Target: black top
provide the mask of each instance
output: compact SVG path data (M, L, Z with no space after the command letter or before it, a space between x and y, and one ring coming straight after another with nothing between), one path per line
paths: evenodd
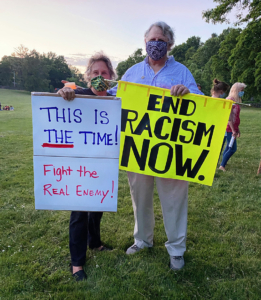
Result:
M89 95L96 96L98 95L94 94L92 90L90 89L92 88L84 88L82 89L76 89L74 90L75 94ZM112 96L112 95L107 92L107 96Z

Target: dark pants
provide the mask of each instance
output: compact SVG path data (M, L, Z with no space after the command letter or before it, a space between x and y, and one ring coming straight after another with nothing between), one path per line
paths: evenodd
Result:
M71 256L71 262L73 266L83 266L86 259L87 243L91 249L101 247L100 232L100 226L101 218L104 212L84 212L72 211L71 213L69 229L69 244Z

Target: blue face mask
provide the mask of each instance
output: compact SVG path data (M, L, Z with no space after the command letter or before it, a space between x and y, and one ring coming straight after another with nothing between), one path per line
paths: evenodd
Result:
M219 98L224 98L226 94L224 93L220 95Z
M244 91L240 91L238 94L239 97L242 98L244 94Z

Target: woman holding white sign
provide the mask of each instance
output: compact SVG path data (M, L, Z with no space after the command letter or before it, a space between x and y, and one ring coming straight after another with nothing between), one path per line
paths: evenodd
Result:
M73 211L71 214L69 230L69 243L71 256L72 272L77 282L87 278L86 274L83 269L86 258L87 244L89 244L89 248L98 250L99 251L110 250L101 244L100 235L100 223L103 212L82 212ZM89 95L94 96L112 96L106 92L109 86L109 84L103 80L106 79L111 80L115 78L115 74L110 59L102 53L95 53L89 60L86 72L86 81L88 82L89 88L86 89L82 88L78 88L74 90L69 87L65 87L57 92L66 100L72 100L75 98L75 94Z

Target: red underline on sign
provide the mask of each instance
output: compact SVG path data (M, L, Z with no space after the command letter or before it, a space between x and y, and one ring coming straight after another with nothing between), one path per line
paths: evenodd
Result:
M42 147L55 148L74 148L74 145L70 144L71 145L67 144L54 144L44 143L43 142Z

